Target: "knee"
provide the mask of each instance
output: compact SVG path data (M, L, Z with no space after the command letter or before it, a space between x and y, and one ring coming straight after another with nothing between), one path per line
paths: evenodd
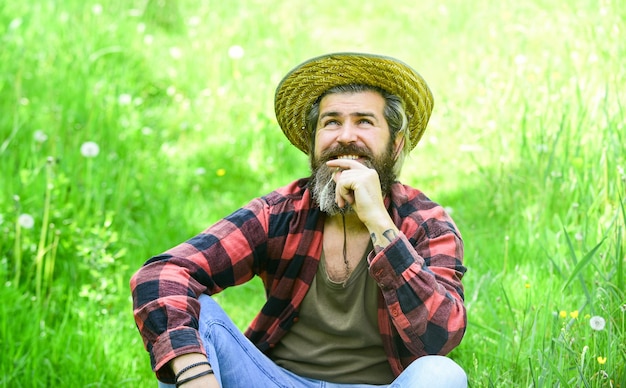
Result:
M450 358L442 356L433 355L421 357L414 361L406 370L412 369L412 380L418 383L418 386L431 387L438 387L461 388L467 387L467 376L463 368Z

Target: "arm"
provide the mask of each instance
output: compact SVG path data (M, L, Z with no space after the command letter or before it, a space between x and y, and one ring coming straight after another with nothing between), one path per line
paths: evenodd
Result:
M244 208L239 210L190 240L164 253L149 260L132 278L130 283L133 297L135 320L147 350L151 353L152 368L157 372L157 377L164 382L172 382L174 375L169 363L175 357L190 353L205 354L197 329L197 321L199 314L199 304L196 297L202 293L214 294L230 286L243 283L252 278L259 269L255 258L261 256L263 247L267 238L266 203L257 199Z
M440 206L419 195L409 198L403 193L409 202L405 209L413 209L409 214L398 215L397 209L393 220L387 210L380 189L379 179L376 171L352 160L335 160L327 162L328 166L343 169L335 174L337 203L341 207L346 203L350 203L360 219L369 230L375 249L369 258L371 274L380 286L393 324L409 350L417 356L429 354L446 354L461 342L466 326L466 312L463 302L463 289L461 279L466 269L463 265L463 243L454 223ZM402 233L397 227L402 226Z
M206 355L199 353L188 353L174 358L170 363L173 373L176 375L184 368L200 362L206 362L207 360ZM192 380L184 384L184 388L219 388L220 386L214 374L211 374L202 376ZM211 366L201 365L184 372L180 375L178 381L184 380L204 371L209 370Z
M466 320L466 312L463 300L463 288L461 280L466 268L462 265L462 256L463 248L461 238L445 223L432 219L423 221L428 230L418 229L411 239L416 239L414 244L402 233L390 244L381 251L370 256L370 273L381 287L389 315L394 326L411 352L418 356L429 354L446 354L459 344L465 332Z

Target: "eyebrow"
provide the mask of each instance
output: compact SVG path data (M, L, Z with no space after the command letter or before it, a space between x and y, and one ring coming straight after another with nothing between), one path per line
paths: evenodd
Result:
M374 113L368 112L353 112L349 114L348 115L348 116L353 117L369 117L373 118L377 120L378 119ZM320 120L327 117L338 117L343 116L345 115L340 112L334 111L331 111L320 114Z

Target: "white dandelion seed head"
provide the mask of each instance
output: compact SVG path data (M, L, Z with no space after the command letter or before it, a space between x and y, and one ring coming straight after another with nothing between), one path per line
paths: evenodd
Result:
M45 142L48 138L47 134L41 130L36 130L33 135L35 141L39 143L41 143Z
M235 59L239 59L243 57L245 52L244 53L244 49L241 46L237 45L232 45L228 50L228 54L230 58Z
M17 18L10 21L9 28L11 30L15 30L19 28L22 24L22 20L21 18Z
M590 318L589 323L592 329L597 331L601 331L605 328L606 322L604 318L600 316L594 316Z
M27 214L23 213L25 214L20 214L18 218L18 223L21 228L28 229L32 229L34 226L34 219L31 215Z
M176 47L171 47L169 50L170 55L173 59L177 60L183 57L183 52L180 48Z
M82 144L80 148L80 151L83 156L87 158L93 158L97 156L99 154L100 150L98 144L92 141L87 141Z
M131 104L133 100L132 95L125 93L124 94L120 94L118 97L118 103L123 106Z

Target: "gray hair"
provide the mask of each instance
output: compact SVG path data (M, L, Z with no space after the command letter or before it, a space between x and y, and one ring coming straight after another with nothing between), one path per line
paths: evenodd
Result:
M378 93L385 99L385 107L383 111L383 115L389 127L391 141L396 140L399 136L403 137L403 147L397 155L393 170L397 177L399 176L406 157L412 148L410 137L408 133L408 122L403 101L400 97L392 94L380 88L368 85L360 84L347 84L333 87L322 94L312 106L307 115L305 129L311 136L310 158L314 158L314 153L315 133L319 116L319 106L323 97L330 94L343 93L358 93L368 91L373 91Z

